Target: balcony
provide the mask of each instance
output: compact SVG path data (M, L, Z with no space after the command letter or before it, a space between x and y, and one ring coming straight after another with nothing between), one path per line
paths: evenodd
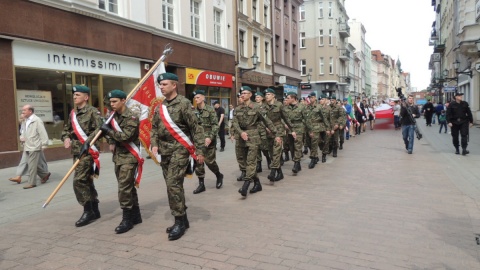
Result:
M434 47L434 53L441 53L443 54L445 50L445 44L440 44L436 43Z
M342 85L349 84L350 84L350 80L351 80L349 76L347 75L339 75L339 84L344 84Z
M339 33L342 38L345 38L350 37L350 28L347 23L340 23L339 26Z
M343 61L349 61L350 57L350 51L349 51L346 49L339 49L339 59Z

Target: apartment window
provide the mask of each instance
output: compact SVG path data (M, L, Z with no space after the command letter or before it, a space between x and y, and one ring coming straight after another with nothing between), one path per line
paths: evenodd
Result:
M323 18L324 16L323 6L323 2L319 2L319 18Z
M294 44L292 44L292 65L295 65L291 67L296 69L298 64L298 58L296 53L297 51L296 45Z
M257 0L252 0L252 16L253 20L255 20L256 22L257 18Z
M324 31L325 30L321 29L319 31L319 46L323 46L324 44Z
M245 44L244 40L245 36L245 32L241 30L239 32L239 46L240 56L245 57Z
M118 14L118 0L99 0L99 9L105 10L112 13Z
M300 48L306 48L306 42L305 37L306 39L305 32L300 32Z
M306 14L305 13L305 7L303 4L299 6L299 13L300 21L304 21L305 19Z
M300 63L301 76L305 76L307 74L306 59L302 59L301 58Z
M270 14L269 7L270 6L266 5L264 7L264 25L268 28L270 28Z
M329 29L329 45L332 46L333 44L333 30L331 29Z
M320 57L319 68L320 74L323 75L324 73L324 58L322 57Z
M240 13L243 13L244 11L244 2L245 1L241 0L239 2L239 7L238 8Z
M258 58L258 62L261 62L261 56L258 52L258 37L255 37L254 35L253 40L253 52Z
M222 45L222 21L222 12L219 10L215 9L214 12L214 40L215 44L220 45Z
M163 25L163 29L167 30L174 31L173 11L174 10L173 1L174 0L162 0L162 5Z
M291 61L290 56L291 56L289 52L289 44L288 40L284 40L284 65L288 66L290 63L290 59Z
M332 74L333 74L333 57L330 57L329 68L329 73Z
M332 7L333 3L331 2L329 2L328 17L331 18L333 17L333 12Z
M275 35L275 55L274 59L276 59L276 61L280 63L281 55L281 54L280 37L277 35Z
M296 11L296 7L292 5L291 10L291 12L292 16L291 14L292 20L296 20L296 14L297 16Z
M200 2L192 0L190 1L191 21L191 37L195 38L200 39Z
M265 60L266 64L271 65L270 47L270 46L269 42L265 42Z

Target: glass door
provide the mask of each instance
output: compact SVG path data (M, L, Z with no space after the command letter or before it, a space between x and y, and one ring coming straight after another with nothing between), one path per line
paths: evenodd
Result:
M89 87L91 91L90 95L89 104L95 107L101 112L103 111L103 97L101 96L100 89L101 88L99 75L93 74L76 73L75 76L75 84L85 85L85 86Z

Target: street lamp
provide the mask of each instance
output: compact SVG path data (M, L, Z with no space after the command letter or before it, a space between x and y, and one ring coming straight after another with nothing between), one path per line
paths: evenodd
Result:
M454 68L457 75L457 83L458 81L458 74L462 74L469 75L471 79L473 75L472 69L467 72L459 72L458 69L460 65L460 63L457 59L457 61L455 61L453 65L454 65Z
M257 69L256 68L256 66L258 62L258 56L254 53L252 57L251 57L253 65L253 68L243 68L239 67L240 74L240 78L242 78L243 74L249 71Z

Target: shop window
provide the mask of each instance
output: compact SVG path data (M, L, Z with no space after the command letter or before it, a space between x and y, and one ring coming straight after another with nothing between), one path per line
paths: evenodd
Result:
M186 89L187 97L191 100L193 105L195 105L193 98L193 92L197 90L201 90L205 91L206 99L205 103L213 107L213 103L218 100L227 113L229 109L229 104L231 104L230 97L231 89L229 88L214 87L195 85L187 85Z
M102 105L109 101L104 99L108 92L115 89L119 89L123 91L128 95L131 91L136 85L139 81L138 79L126 78L107 76L103 76L103 86L104 92L103 96L99 97L98 96L96 100L92 100L92 104L98 108L102 108L103 114L105 116L107 112L107 108Z

